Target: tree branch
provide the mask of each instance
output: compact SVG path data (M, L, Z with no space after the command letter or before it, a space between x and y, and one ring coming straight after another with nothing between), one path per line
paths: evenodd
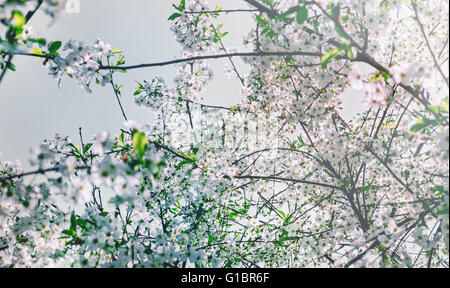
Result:
M234 176L234 178L238 179L242 179L263 180L275 180L293 182L319 186L327 188L338 189L342 189L338 187L330 184L328 184L316 182L304 180L289 178L285 178L273 176L261 176L245 175L243 176Z
M162 66L195 61L200 60L211 59L215 59L235 57L259 57L282 56L304 56L321 57L323 53L316 52L294 51L281 51L267 52L260 51L256 52L241 52L224 54L212 55L204 55L173 60L161 62L143 64L127 66L107 66L101 65L99 69L102 70L129 70L143 68ZM344 57L336 57L336 59L344 59Z

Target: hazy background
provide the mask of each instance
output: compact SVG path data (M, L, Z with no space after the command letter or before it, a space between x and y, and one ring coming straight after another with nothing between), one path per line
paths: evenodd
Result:
M29 167L28 163L29 149L40 144L43 139L52 137L57 132L69 136L78 143L78 128L82 127L85 140L98 132L106 130L116 134L123 125L123 119L111 87L92 86L94 93L88 94L71 79L64 79L61 88L57 88L57 80L48 75L40 60L32 58L16 56L13 61L17 68L16 72L9 71L0 86L0 152L3 156L3 160L21 160L25 168ZM119 49L125 52L127 64L147 63L180 58L180 48L170 30L167 18L175 11L171 4L179 1L163 0L81 0L80 14L66 14L53 25L49 27L50 19L39 12L29 23L48 40L60 40L64 42L70 39L82 40L90 44L98 37L112 45L113 49ZM134 102L133 92L136 85L135 81L150 80L156 76L161 76L170 83L175 74L175 65L166 67L132 70L125 74L116 73L115 82L126 85L123 91L122 102L128 118L144 123L152 120L152 114L148 108L138 107ZM224 77L223 65L227 60L211 60L214 71L214 79L209 86L205 102L218 105L231 105L237 103L240 97L240 82L234 78L230 80ZM243 51L242 36L247 34L252 24L252 20L249 13L234 13L221 16L222 30L231 32L224 38L225 46L239 47ZM343 116L348 119L356 112L361 112L361 100L353 90L345 98ZM225 9L248 8L242 0L209 0L210 7L220 6ZM234 59L242 75L249 69L240 59Z

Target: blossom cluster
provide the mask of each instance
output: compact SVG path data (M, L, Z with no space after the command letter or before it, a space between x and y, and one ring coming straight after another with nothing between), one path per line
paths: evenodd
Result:
M156 115L154 123L144 125L128 119L117 136L102 131L87 142L58 135L32 150L30 160L35 172L23 172L20 163L0 162L0 266L13 267L342 267L448 267L449 232L448 131L448 71L444 67L447 38L448 3L437 2L385 1L292 1L259 1L266 8L250 15L256 25L245 35L244 44L255 54L242 58L251 69L241 80L241 101L232 107L208 105L207 87L213 75L209 62L198 57L224 51L224 33L219 33L220 8L211 9L205 0L181 1L170 18L172 30L181 46L182 55L173 84L160 78L140 81L134 94L136 104L150 108ZM90 93L90 82L111 83L116 97L120 91L112 80L112 75L123 68L123 55L98 39L92 46L72 40L63 47L64 56L54 54L46 64L56 78L73 77ZM361 92L369 107L349 121L342 117L343 100L349 87ZM110 61L115 54L120 54L117 63ZM417 42L424 46L411 53ZM434 33L417 33L421 28ZM30 175L40 176L28 181Z
M66 43L63 49L67 55L63 56L57 56L51 61L46 62L45 66L49 69L49 73L60 80L65 76L76 79L79 85L85 89L89 93L93 92L90 86L92 81L94 80L104 86L110 82L109 74L101 74L99 70L103 60L106 58L109 64L109 59L113 51L110 45L98 39L93 45L89 46L82 42L73 40Z

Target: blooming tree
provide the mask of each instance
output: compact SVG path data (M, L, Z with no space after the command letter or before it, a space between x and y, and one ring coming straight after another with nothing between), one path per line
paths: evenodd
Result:
M182 57L175 60L127 66L123 52L98 39L89 44L74 40L65 43L44 37L31 26L31 17L42 10L51 17L57 17L66 3L60 0L20 0L0 3L1 41L0 52L1 82L8 70L14 70L14 57L29 57L30 61L42 61L44 68L60 83L72 77L89 94L93 85L108 86L121 109L125 124L117 129L117 136L102 131L88 141L81 131L78 141L59 135L32 149L30 161L36 170L24 171L19 162L0 162L0 266L9 267L409 267L448 267L449 232L448 163L449 150L448 1L444 0L311 0L243 0L249 9L224 10L219 7L209 7L206 0L183 0L176 4L169 18L173 32L182 49ZM218 57L229 61L225 74L242 82L241 103L228 107L207 105L207 86L213 75L209 63ZM140 81L134 95L126 95L114 75L132 70L165 65L178 65L173 85L160 78ZM222 14L244 13L254 20L254 26L244 37L245 51L236 51L225 46L222 40L227 34L220 22ZM340 117L344 92L349 87L360 90L368 108L349 122ZM141 124L129 119L121 104L121 97L134 97L136 104L151 108L158 116L153 124ZM251 69L246 75L239 72L233 60L240 56Z

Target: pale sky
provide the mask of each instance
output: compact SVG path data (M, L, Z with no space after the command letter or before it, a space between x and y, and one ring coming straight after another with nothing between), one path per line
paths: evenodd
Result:
M38 59L16 56L14 62L17 68L16 72L9 71L0 86L0 152L3 156L3 160L21 160L25 168L29 167L28 163L29 149L40 144L44 138L52 137L55 132L71 136L74 142L78 142L78 128L83 127L84 137L88 139L98 132L106 130L116 135L123 126L123 119L111 88L93 85L94 93L88 94L71 79L63 80L61 89L57 88L57 81L48 75ZM169 28L168 17L175 11L171 4L179 1L167 0L81 0L80 14L66 14L52 26L48 27L50 19L38 13L30 23L48 40L60 40L64 42L70 39L82 40L90 44L98 37L111 44L113 48L123 50L128 64L148 63L179 58L181 50ZM122 102L128 118L144 123L152 120L152 114L148 108L138 107L134 102L133 92L136 85L135 81L150 80L157 76L165 78L169 83L175 76L175 65L162 68L150 68L130 71L122 75L116 74L115 81L126 86L123 92ZM214 71L214 79L208 88L205 102L218 105L232 105L240 100L240 82L234 78L230 80L224 77L223 65L227 59L212 60ZM242 48L242 37L247 34L252 24L251 16L246 13L235 13L222 16L223 30L231 32L224 39L225 46ZM345 106L344 117L349 118L353 113L361 111L360 99L354 93L350 93ZM248 8L242 0L216 0L208 2L213 9L218 4L225 9ZM243 75L248 69L241 60L235 59L240 71Z

